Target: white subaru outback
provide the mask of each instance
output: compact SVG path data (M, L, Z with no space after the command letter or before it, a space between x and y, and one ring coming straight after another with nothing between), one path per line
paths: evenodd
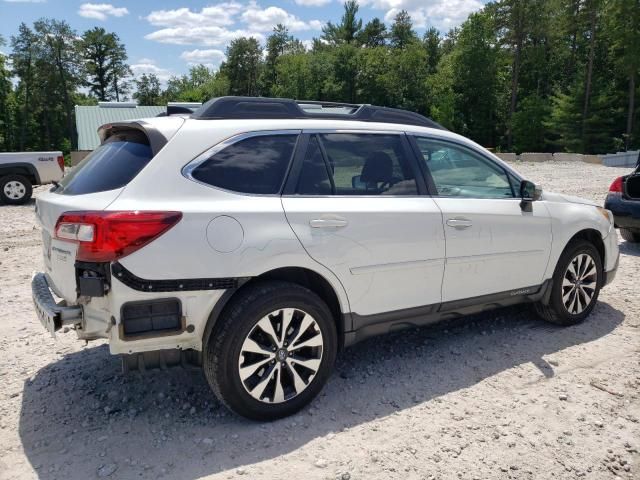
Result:
M239 414L256 419L273 419L294 413L316 396L330 375L338 350L369 336L516 303L531 302L544 319L566 326L580 322L594 309L600 289L614 278L618 263L617 240L611 213L589 201L541 191L484 148L415 113L373 106L304 102L282 99L223 97L211 100L190 116L173 116L109 124L99 128L102 144L57 186L37 198L36 211L43 233L45 272L36 274L32 280L33 297L40 320L52 333L67 324L83 340L108 338L111 353L123 355L123 366L140 369L194 360L202 365L207 379L219 399Z

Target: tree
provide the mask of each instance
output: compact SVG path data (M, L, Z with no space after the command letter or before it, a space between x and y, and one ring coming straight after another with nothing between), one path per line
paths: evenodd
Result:
M18 87L18 93L21 105L19 136L18 146L19 150L24 150L29 140L29 134L30 130L29 125L33 116L32 99L35 86L35 66L37 54L36 52L37 40L35 35L31 29L25 24L21 23L18 29L18 35L11 38L11 46L12 52L10 56L13 68L13 74L17 76L19 80Z
M362 28L362 20L357 18L359 8L357 0L349 0L344 3L344 12L340 23L336 25L329 21L322 29L322 34L321 38L331 45L348 44L353 44L358 42Z
M230 85L230 93L233 95L244 95L253 96L258 95L258 81L262 64L262 49L258 41L254 38L242 37L232 40L226 51L226 60L220 67L220 71L229 79Z
M138 79L134 80L136 90L133 95L133 97L139 105L150 106L157 105L162 103L160 81L156 74L151 73L149 74L144 74Z
M5 150L9 150L12 142L13 131L12 130L12 110L11 106L13 94L11 79L11 74L6 65L6 59L4 54L0 53L0 145ZM0 34L0 48L6 44L5 39Z
M424 34L423 39L423 43L427 53L427 64L428 74L433 74L437 71L437 66L442 54L440 32L435 28L431 26Z
M277 67L278 59L285 54L302 53L305 51L304 47L301 42L290 35L288 28L281 24L274 26L273 33L267 38L266 45L266 49L267 53L263 70L262 87L265 93L268 94L273 92L278 82Z
M114 33L108 33L104 28L96 27L85 32L79 44L85 65L86 74L89 78L88 83L90 91L98 100L106 101L115 99L119 101L121 95L126 88L126 78L131 75L130 69L126 63L127 57L125 46L120 41L118 36Z
M359 43L369 48L372 48L385 46L387 38L387 32L386 25L378 18L374 18L366 24L363 30L359 34Z
M410 16L406 10L401 10L395 17L394 22L391 28L390 41L391 46L395 48L404 48L408 45L418 40L413 27L412 21Z
M72 95L81 84L81 65L77 45L77 34L66 22L52 19L42 19L34 22L34 30L39 39L38 46L39 52L38 57L39 69L50 74L45 77L49 94L56 92L61 94L66 126L66 135L70 140L71 148L75 148L77 144L73 108L71 101Z
M452 54L452 90L455 95L455 109L459 115L460 123L456 125L456 130L487 146L495 146L497 142L498 120L498 104L497 100L498 84L498 71L499 49L493 20L487 12L483 11L471 14L461 27Z
M635 109L636 84L640 69L640 0L628 0L624 1L609 2L607 12L608 20L608 27L611 37L609 54L613 59L618 71L624 75L628 84L626 125L625 132L625 148L629 149L633 140Z

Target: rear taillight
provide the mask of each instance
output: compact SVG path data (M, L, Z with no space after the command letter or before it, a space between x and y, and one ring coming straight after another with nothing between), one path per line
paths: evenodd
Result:
M55 238L65 241L71 241L78 244L76 260L91 262L108 262L116 260L132 253L154 240L179 222L182 217L182 213L173 211L166 212L150 211L80 211L63 213L58 219L55 229Z
M609 188L609 192L614 193L622 193L623 189L623 177L617 177L612 183Z
M64 172L65 166L64 160L64 156L60 155L62 156L57 156L57 161L60 168L62 172Z

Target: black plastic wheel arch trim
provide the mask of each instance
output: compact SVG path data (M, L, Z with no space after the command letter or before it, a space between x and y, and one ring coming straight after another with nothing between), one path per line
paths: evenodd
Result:
M155 292L198 291L199 290L224 290L237 288L249 278L243 277L203 278L181 279L153 280L140 278L128 270L117 261L111 265L112 276L130 288L138 291Z

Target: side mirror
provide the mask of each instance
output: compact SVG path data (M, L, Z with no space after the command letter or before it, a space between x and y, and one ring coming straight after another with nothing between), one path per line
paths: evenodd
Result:
M352 177L352 188L355 189L359 189L363 190L367 188L367 184L361 180L361 175L356 175Z
M541 191L536 186L533 182L526 180L522 180L520 184L520 196L523 201L527 202L531 202L539 200L541 196Z

